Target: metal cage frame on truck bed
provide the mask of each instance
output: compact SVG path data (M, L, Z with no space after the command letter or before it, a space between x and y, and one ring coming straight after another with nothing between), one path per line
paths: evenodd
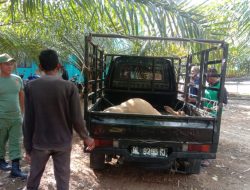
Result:
M205 49L195 53L191 53L186 56L182 57L172 57L170 58L173 63L177 69L177 87L183 87L178 89L179 97L184 98L184 102L188 104L188 100L189 90L192 85L190 82L190 77L191 67L198 64L194 62L194 57L196 56L199 62L198 65L200 68L200 74L199 89L196 99L196 106L199 110L203 110L203 102L207 101L204 97L205 90L208 89L214 90L219 92L218 103L216 108L217 113L216 117L220 122L223 105L223 91L225 80L227 62L228 52L228 45L225 41L217 40L192 39L182 38L155 37L145 36L126 36L114 34L99 34L91 33L85 37L85 65L91 70L91 74L88 74L85 79L85 88L84 92L85 96L84 103L84 111L87 112L89 104L89 99L91 99L92 104L96 102L97 98L103 94L104 84L104 80L106 76L106 67L105 63L106 55L113 56L119 54L105 54L104 50L97 45L92 42L92 38L116 38L134 40L152 40L159 41L184 42L189 43L208 44L215 45L211 48ZM220 88L217 89L206 86L207 73L208 65L218 65L220 73L216 76L220 78ZM221 54L222 54L220 59L211 59L211 55L215 54L220 51L222 51Z

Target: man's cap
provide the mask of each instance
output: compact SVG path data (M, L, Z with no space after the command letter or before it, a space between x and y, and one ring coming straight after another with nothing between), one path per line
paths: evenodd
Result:
M11 56L6 53L2 54L0 56L0 63L10 62L15 61L15 59L11 57Z

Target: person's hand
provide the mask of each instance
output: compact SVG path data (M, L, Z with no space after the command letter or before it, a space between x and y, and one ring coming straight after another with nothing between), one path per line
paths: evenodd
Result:
M26 153L25 155L25 159L28 164L32 163L31 162L31 159L30 154Z
M85 139L84 140L84 141L87 146L86 150L90 151L94 149L95 147L95 142L93 138L89 137Z

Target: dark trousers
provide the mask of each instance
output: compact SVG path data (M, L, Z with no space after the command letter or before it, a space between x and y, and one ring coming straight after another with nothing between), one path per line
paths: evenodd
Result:
M44 150L32 149L31 156L31 163L30 174L28 178L27 185L27 190L37 190L39 186L42 175L45 169L46 164L50 157L51 156L53 160L54 172L55 177L56 181L57 190L69 190L70 168L70 160L71 148L69 148L65 150Z

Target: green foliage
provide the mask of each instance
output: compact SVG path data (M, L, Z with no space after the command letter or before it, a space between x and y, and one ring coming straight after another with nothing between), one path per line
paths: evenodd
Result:
M179 0L178 1L166 0L161 1L155 0L136 0L132 1L110 0L69 0L65 1L53 0L13 0L0 3L0 32L0 52L8 52L16 56L22 61L36 58L42 48L52 48L58 51L62 60L67 59L68 54L74 54L78 59L77 66L81 68L85 68L84 61L84 36L90 32L103 33L113 33L125 35L144 35L167 37L175 37L224 40L230 43L230 47L228 75L233 75L236 70L240 69L243 74L249 73L249 67L247 55L249 55L250 7L249 0L241 0L203 1L199 4L195 5L191 1ZM184 43L170 44L148 41L145 44L140 41L130 40L106 40L96 39L101 45L109 48L111 52L130 53L138 55L183 55L187 51L191 52L208 47L204 44Z

